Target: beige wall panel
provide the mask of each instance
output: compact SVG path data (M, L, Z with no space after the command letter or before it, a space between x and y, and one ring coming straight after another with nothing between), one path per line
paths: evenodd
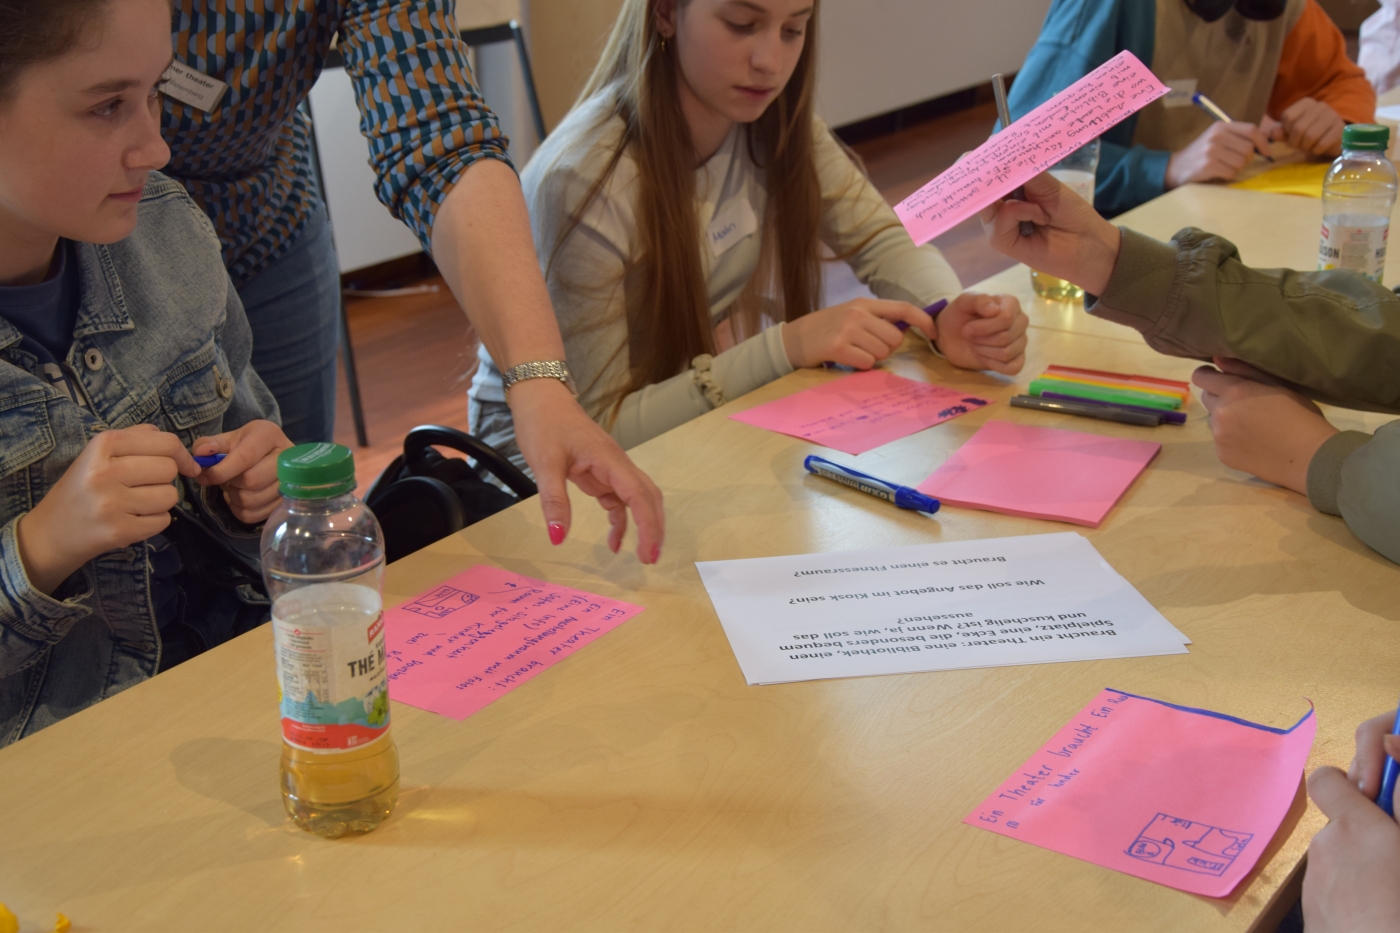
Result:
M547 129L552 130L569 110L595 64L621 5L621 0L530 0L531 40L532 65Z

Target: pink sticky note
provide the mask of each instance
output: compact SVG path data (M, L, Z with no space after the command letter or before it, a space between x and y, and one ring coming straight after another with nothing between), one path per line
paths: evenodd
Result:
M1271 728L1206 710L1191 709L1106 688L962 822L1173 888L1213 897L1226 897L1254 867L1294 801L1317 728L1312 710L1290 729Z
M922 245L1005 196L1101 134L1169 91L1131 52L1124 51L1006 128L899 204L894 210L916 245Z
M918 382L881 370L870 370L841 378L729 416L733 419L852 454L859 454L988 404L986 400L944 387Z
M1050 519L1096 527L1160 449L1161 444L1073 431L991 420L916 489L949 505L993 511L1025 517Z
M461 720L643 611L642 607L518 575L489 565L476 565L416 598L385 613L389 695L395 700Z

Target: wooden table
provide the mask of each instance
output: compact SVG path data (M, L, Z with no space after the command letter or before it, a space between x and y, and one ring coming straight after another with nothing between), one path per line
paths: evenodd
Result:
M1226 900L1195 897L961 824L962 817L1105 685L1284 726L1316 702L1320 727L1310 766L1348 761L1356 722L1394 704L1400 648L1400 570L1356 541L1339 519L1316 513L1304 499L1220 466L1198 403L1184 428L1145 429L993 406L863 455L872 473L914 484L992 417L1163 441L1163 452L1098 530L1081 529L1109 561L1194 642L1188 655L747 687L693 565L695 561L1060 531L1074 527L948 507L933 521L803 475L804 443L729 420L727 414L834 377L803 370L636 449L633 455L666 491L668 535L662 562L652 569L606 551L606 521L582 495L571 540L551 549L534 502L510 510L389 568L387 599L405 600L477 560L646 605L644 614L462 723L397 704L393 709L404 787L395 816L369 836L330 843L293 828L283 815L277 789L278 734L271 637L265 627L0 752L0 896L35 930L61 909L83 930L1044 930L1240 930L1265 927L1287 904L1307 842L1324 821L1301 795L1251 878ZM1309 266L1316 241L1316 202L1216 188L1185 188L1135 212L1126 222L1164 236L1189 219L1237 238L1251 263ZM1026 271L1019 267L983 285L1021 293L1036 324L1021 386L1051 362L1185 378L1195 364L1153 354L1129 330L1030 300ZM913 345L894 360L894 370L1004 400L1016 391L1011 380L954 370ZM1372 427L1385 419L1343 413L1339 424Z

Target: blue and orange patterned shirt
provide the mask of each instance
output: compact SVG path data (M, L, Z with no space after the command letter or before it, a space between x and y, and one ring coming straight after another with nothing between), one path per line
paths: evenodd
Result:
M319 199L310 166L309 125L297 109L320 74L334 35L360 107L379 199L429 247L434 213L467 166L481 157L507 160L507 139L473 83L465 47L456 33L452 0L175 0L172 27L175 57L190 68L230 85L211 113L166 97L162 129L173 155L165 172L181 181L213 221L223 245L225 263L236 286L242 287L286 250Z

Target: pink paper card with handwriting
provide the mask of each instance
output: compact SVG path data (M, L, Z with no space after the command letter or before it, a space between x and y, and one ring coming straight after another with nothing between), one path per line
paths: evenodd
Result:
M1169 91L1143 63L1125 50L1013 123L895 207L895 211L916 245L924 244L998 200Z
M1298 793L1303 770L1316 733L1316 718L1311 708L1292 728L1275 728L1200 709L1179 706L1106 688L962 822L1189 893L1225 898L1249 874L1281 824Z
M416 598L386 612L385 619L389 695L392 699L458 719L467 717L643 611L642 607L522 576L488 565L476 565Z
M883 370L872 370L845 376L729 416L733 419L855 455L987 405L987 400L941 386L911 380Z

